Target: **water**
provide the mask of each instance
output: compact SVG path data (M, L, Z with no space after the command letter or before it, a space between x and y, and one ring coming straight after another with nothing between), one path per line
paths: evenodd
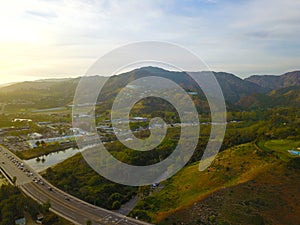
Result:
M71 148L57 152L54 152L47 155L40 156L40 161L35 160L39 157L27 160L25 160L23 161L33 169L38 172L40 172L44 170L69 158L79 152L79 150L78 149ZM42 160L44 157L45 161Z
M290 150L287 151L292 155L296 155L300 156L300 151Z

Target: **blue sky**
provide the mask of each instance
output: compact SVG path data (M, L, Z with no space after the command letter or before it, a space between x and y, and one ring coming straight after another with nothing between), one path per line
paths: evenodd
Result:
M254 74L281 74L287 71L299 69L300 53L300 0L253 0L249 1L219 0L179 1L161 0L128 0L124 1L78 0L31 0L23 1L11 0L0 4L0 23L1 27L0 44L0 56L1 60L0 83L54 77L73 77L83 75L92 63L112 49L125 44L137 41L151 40L172 42L187 48L199 56L209 65L212 70L232 72L241 77L245 77Z

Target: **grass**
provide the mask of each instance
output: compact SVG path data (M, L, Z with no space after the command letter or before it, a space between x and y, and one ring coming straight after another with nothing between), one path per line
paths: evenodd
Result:
M197 162L184 168L174 176L163 183L164 189L140 201L132 213L132 216L138 215L142 219L147 219L153 223L158 224L274 224L297 224L297 215L294 213L300 209L300 191L299 168L297 158L290 155L287 150L298 146L299 141L285 140L273 140L269 141L263 141L256 143L253 142L232 147L218 154L210 167L203 172L199 172ZM290 165L294 162L294 166Z
M266 142L265 143L265 147L266 147L275 151L285 151L293 149L296 150L298 146L299 148L300 146L300 140L298 141L290 140L286 140L280 139L282 140L270 140Z
M263 155L261 150L256 147L254 143L249 143L233 147L219 154L216 158L211 166L203 172L199 172L197 163L186 167L170 179L164 182L165 188L154 195L147 198L143 201L139 202L136 208L136 213L140 210L146 210L148 215L152 218L151 222L156 223L171 215L188 207L199 201L203 200L215 192L223 189L241 184L253 179L259 174L269 169L275 162L269 160L270 155Z
M258 147L266 151L271 153L283 161L287 162L292 156L292 155L287 151L292 149L296 150L299 146L300 148L300 139L299 141L283 139L278 139L280 140L273 140L263 141L259 141L257 144Z
M300 209L299 203L300 199L299 187L300 183L299 176L299 170L290 170L285 163L277 163L262 171L255 178L243 183L240 183L215 192L207 197L182 210L180 210L161 221L159 224L209 224L249 224L253 225L276 224L282 224L299 225L299 216L297 213Z

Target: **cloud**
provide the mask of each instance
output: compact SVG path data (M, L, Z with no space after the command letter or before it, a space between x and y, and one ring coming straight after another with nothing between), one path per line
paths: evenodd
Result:
M27 10L29 11L25 11L25 15L36 17L47 18L55 18L58 16L53 12L47 12L39 11L35 11Z
M278 0L249 0L238 2L231 0L219 1L215 0L187 1L155 0L151 1L143 0L132 0L128 1L114 0L109 1L105 0L57 0L53 1L37 0L20 1L13 0L1 3L0 16L1 35L0 40L2 66L1 76L12 74L32 76L47 76L72 74L80 75L99 57L113 48L120 46L129 42L147 40L159 40L173 42L186 47L194 52L206 61L212 69L229 71L245 76L253 72L258 73L272 72L280 73L296 66L295 61L300 58L300 49L298 38L300 34L300 2L295 0L282 1Z

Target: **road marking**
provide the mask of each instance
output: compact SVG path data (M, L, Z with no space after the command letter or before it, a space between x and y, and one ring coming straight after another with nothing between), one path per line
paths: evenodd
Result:
M105 219L111 215L109 214L106 215L106 216L99 219L98 222L100 222L104 220Z

